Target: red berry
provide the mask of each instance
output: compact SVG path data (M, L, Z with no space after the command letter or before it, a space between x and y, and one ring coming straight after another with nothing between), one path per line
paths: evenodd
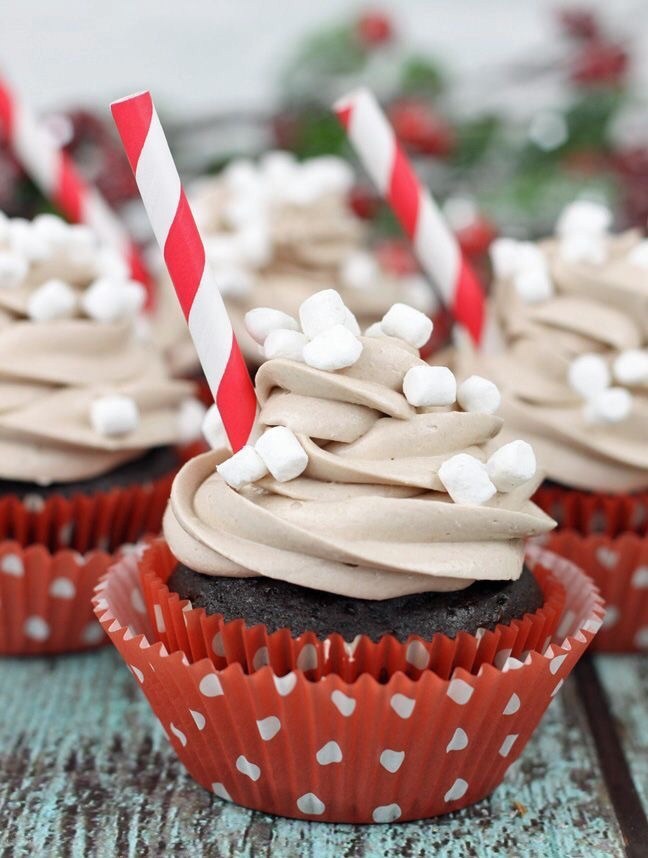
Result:
M372 220L375 216L380 205L380 199L369 186L363 185L356 185L349 191L348 204L352 211L360 218L366 220Z
M559 20L566 33L573 38L589 40L595 39L599 36L600 30L598 21L594 14L589 10L584 8L576 8L559 11Z
M403 239L391 239L385 240L376 246L375 253L381 267L386 271L391 274L400 276L415 273L419 269L412 251Z
M386 43L392 40L394 34L392 22L386 14L377 10L362 13L357 22L357 33L360 40L366 47L375 47Z
M425 154L439 156L447 155L454 146L454 134L452 129L445 119L437 114L429 105L413 100L402 100L393 104L388 111L397 136L403 143L415 151Z
M477 216L473 222L455 232L460 245L464 253L469 256L479 256L485 253L493 240L497 236L497 231L494 225L483 216Z
M628 54L622 46L606 42L594 41L588 43L577 55L572 65L570 75L573 82L584 86L602 84L612 85L621 83L626 75L629 63Z

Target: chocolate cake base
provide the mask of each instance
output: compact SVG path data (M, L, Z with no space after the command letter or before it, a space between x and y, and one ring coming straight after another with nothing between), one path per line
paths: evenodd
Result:
M12 480L0 480L0 496L15 495L22 499L26 496L38 496L44 499L54 495L69 497L78 494L92 495L109 491L115 487L124 488L135 485L142 485L162 477L176 470L181 463L176 447L166 446L154 448L138 458L122 465L105 474L90 479L67 483L52 483L45 486L35 483Z
M309 630L321 638L337 632L349 641L357 635L365 635L376 641L387 633L404 642L411 634L427 639L440 632L453 639L461 630L473 634L480 628L493 629L498 623L508 623L540 608L544 600L542 592L531 572L525 567L518 581L497 582L487 581L477 582L463 590L446 593L426 593L409 595L381 601L350 598L267 578L231 578L206 576L178 563L168 581L168 587L182 598L191 600L193 608L204 608L208 614L222 614L226 621L242 617L248 626L265 625L270 633L286 626L295 637Z

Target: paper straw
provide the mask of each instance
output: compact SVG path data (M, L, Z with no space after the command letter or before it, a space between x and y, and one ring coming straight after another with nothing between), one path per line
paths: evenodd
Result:
M438 288L443 303L459 324L466 329L475 343L479 343L482 336L485 312L483 290L475 274L464 257L457 241L427 189L419 182L409 161L398 142L391 126L372 93L363 87L337 101L334 110L369 175L388 202L411 241L422 268Z
M256 397L252 383L238 346L227 311L212 273L206 262L205 250L150 94L144 91L112 103L111 109L154 233L161 249L200 361L234 452L246 444L253 429L256 413Z
M117 250L127 263L132 277L146 286L150 304L151 296L151 278L137 247L129 236L123 225L97 189L82 178L68 154L61 149L53 138L4 78L0 76L0 124L3 128L8 144L16 158L46 198L72 222L85 224L92 228L101 241Z

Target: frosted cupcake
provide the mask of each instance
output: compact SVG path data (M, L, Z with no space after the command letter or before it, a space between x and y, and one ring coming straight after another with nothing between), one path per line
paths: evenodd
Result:
M429 314L435 310L435 298L429 286L418 276L397 277L384 272L368 248L367 226L350 209L346 201L354 178L346 162L334 157L313 158L300 164L287 152L270 152L258 162L234 161L216 178L203 180L196 187L191 202L218 285L223 294L239 341L249 364L257 367L263 356L243 326L243 315L252 308L268 305L294 316L307 296L326 287L336 288L363 328L380 319L393 303L404 300ZM157 333L175 372L197 371L197 363L171 289L161 289Z
M648 510L648 297L648 245L637 233L609 234L610 213L594 203L580 202L569 207L560 218L554 238L537 244L499 240L494 247L495 288L494 309L504 337L506 351L479 363L496 379L502 392L506 435L522 434L531 441L549 480L535 498L563 527L579 533L557 537L566 552L583 563L596 579L612 606L598 646L626 647L648 645L648 604L645 575Z
M293 320L259 309L253 323L275 355L262 365L255 380L260 409L259 437L234 455L217 450L189 461L176 478L164 524L166 540L153 543L141 557L121 560L97 589L96 612L149 701L175 749L194 778L220 798L280 815L344 822L392 822L453 811L483 797L498 784L600 624L601 605L588 578L571 565L536 548L525 559L524 538L549 531L554 522L529 499L539 480L531 447L523 442L499 445L498 388L481 377L458 386L448 368L427 366L417 353L430 334L430 320L402 303L390 308L371 336L359 336L355 319L334 290L308 297Z
M179 446L196 436L202 412L188 383L171 380L156 349L137 335L145 293L140 285L129 280L120 260L100 246L85 227L69 226L55 216L45 215L32 221L0 220L0 525L6 559L0 564L2 594L0 650L20 650L31 601L42 596L31 583L51 561L48 552L66 548L83 553L93 550L111 552L147 533L159 530L163 508L173 475L182 461ZM83 560L69 555L70 575L60 574L61 582L50 597L73 609L77 587L71 580L82 575ZM33 645L53 645L54 628L46 637L35 619ZM17 545L39 547L28 556L41 559L28 564ZM49 625L44 614L54 607L45 599L34 616ZM88 581L85 605L86 621L90 618L89 598L94 581ZM55 632L65 639L65 628L59 623Z

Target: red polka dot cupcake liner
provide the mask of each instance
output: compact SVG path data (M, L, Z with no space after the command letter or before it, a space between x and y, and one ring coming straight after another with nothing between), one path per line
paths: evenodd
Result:
M268 664L249 674L236 662L219 671L208 657L193 662L181 651L170 652L158 641L144 605L138 561L126 556L102 579L94 599L96 615L142 689L181 761L195 780L220 798L268 813L303 819L353 823L392 822L419 819L457 810L486 797L501 782L509 766L517 759L546 709L599 628L603 615L602 601L594 585L574 564L534 547L530 558L534 567L551 565L566 594L565 608L551 644L543 653L531 651L522 662L509 658L502 669L485 663L476 674L457 668L448 678L426 669L415 679L398 671L381 682L381 676L366 672L351 682L333 672L314 681L301 669L279 674Z
M102 551L91 552L84 556L74 551L64 550L52 554L39 544L23 549L16 541L0 541L0 655L27 655L48 654L93 649L107 643L107 639L93 612L92 595L99 580L105 574L114 558Z
M204 609L193 609L191 603L169 590L166 583L177 562L165 542L159 539L147 548L140 563L143 596L155 636L170 652L181 651L193 662L207 657L217 669L224 669L228 664L238 663L248 674L267 664L278 674L301 669L312 680L335 672L349 682L366 672L387 676L399 671L416 678L423 670L432 670L446 678L458 667L475 674L485 663L502 666L508 658L523 660L531 649L541 651L549 644L564 606L565 589L553 574L538 567L535 574L544 595L544 605L534 613L492 630L479 629L476 634L460 633L453 639L438 633L430 641L411 635L404 643L389 634L376 642L360 634L352 641L346 641L337 633L322 639L309 632L294 638L287 628L269 633L263 625L248 627L242 619L224 622L221 615L207 615Z
M598 651L619 652L648 651L648 538L629 533L614 537L593 534L585 536L575 531L564 530L549 535L544 544L551 551L572 561L579 566L593 579L606 603L606 612L602 627L593 645Z
M551 485L542 485L532 498L541 508L557 521L560 529L571 529L584 535L595 534L605 534L609 536L617 536L625 532L630 532L643 536L648 536L648 492L622 495L572 490Z

